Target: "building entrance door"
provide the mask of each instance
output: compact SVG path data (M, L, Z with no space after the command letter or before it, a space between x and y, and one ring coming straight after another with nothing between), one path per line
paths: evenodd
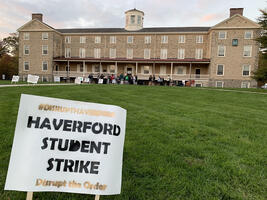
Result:
M195 70L195 74L196 78L200 78L200 69L199 68Z
M127 67L127 74L132 74L132 67Z

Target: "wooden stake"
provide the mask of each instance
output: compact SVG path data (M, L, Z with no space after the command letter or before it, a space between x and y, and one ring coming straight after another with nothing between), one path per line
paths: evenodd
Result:
M100 199L100 195L95 195L95 200L99 200Z
M27 192L27 195L26 200L32 200L33 198L33 192Z

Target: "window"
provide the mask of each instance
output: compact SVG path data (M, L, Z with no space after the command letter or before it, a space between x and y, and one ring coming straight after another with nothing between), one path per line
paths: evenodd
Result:
M30 36L29 33L24 33L23 36L24 36L24 40L29 40Z
M46 32L47 33L42 33L42 40L48 40L48 33Z
M127 36L127 43L133 43L133 36Z
M166 66L165 65L161 65L160 68L160 74L166 74Z
M81 58L85 58L86 56L86 52L85 48L80 48L79 51L79 57Z
M233 39L232 42L232 46L238 46L238 39Z
M196 49L196 53L195 58L198 59L202 59L203 55L203 49Z
M46 76L42 76L42 82L48 82L48 78Z
M180 67L176 67L176 74L181 75L186 75L186 67L182 66L178 66Z
M253 35L253 32L251 31L245 31L244 38L245 39L252 39Z
M59 66L57 64L55 67L55 71L59 71Z
M138 25L141 25L141 16L138 15L137 17L137 21Z
M80 43L86 43L86 37L84 36L80 36Z
M65 68L66 71L70 71L70 66L67 65Z
M127 57L128 59L132 59L133 57L133 49L127 49Z
M178 49L178 59L184 59L185 57L185 49Z
M243 65L242 68L242 75L245 76L250 76L250 65L246 64L247 65Z
M115 73L115 69L116 69L115 65L109 65L109 72L111 73Z
M100 65L93 65L93 70L95 73L99 73L100 71Z
M65 58L70 58L71 56L71 49L69 48L65 48Z
M150 59L150 54L151 50L149 49L144 49L144 59Z
M143 73L146 74L150 74L150 67L148 66L144 66L143 69Z
M66 43L70 44L71 42L71 36L66 36L65 39L65 43Z
M101 49L99 48L95 48L94 51L94 57L96 58L100 58L101 56Z
M220 57L224 57L225 55L225 49L226 47L222 45L219 45L218 48L218 56Z
M110 48L110 58L116 58L116 49L114 48Z
M145 36L145 44L150 44L151 42L151 36Z
M47 55L48 53L48 45L42 45L42 55Z
M28 71L29 69L29 62L25 61L27 62L24 62L24 71Z
M161 43L168 43L168 36L164 35L165 36L161 36Z
M185 43L185 35L179 35L178 38L178 43Z
M135 15L131 15L131 19L130 17L131 21L131 24L134 24L135 22Z
M95 36L95 43L101 43L101 37L99 36Z
M110 44L116 44L116 36L110 36Z
M225 31L220 31L219 34L219 39L226 39L227 35L227 32Z
M29 55L30 50L28 45L24 45L24 55Z
M251 57L252 47L251 45L247 45L245 46L244 47L243 56L246 57Z
M197 37L196 35L196 43L203 43L203 36L202 35L198 35Z
M84 72L83 65L84 64L77 64L77 72Z
M224 82L222 81L216 81L216 87L221 88L223 88Z
M250 88L250 83L248 82L242 82L241 84L241 88Z
M48 65L47 61L43 61L42 64L42 69L43 71L47 71L48 69Z
M161 59L167 59L167 49L161 49L160 56Z
M218 64L217 67L217 74L216 72L217 76L223 76L224 74L224 65L220 64Z

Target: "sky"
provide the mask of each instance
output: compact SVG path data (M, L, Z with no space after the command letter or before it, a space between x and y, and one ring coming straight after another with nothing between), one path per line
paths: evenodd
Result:
M144 27L164 27L168 26L172 27L191 26L212 26L224 20L229 17L229 8L244 8L244 16L252 20L256 21L260 14L259 9L263 9L267 8L267 0L0 0L0 40L7 36L11 33L15 32L20 27L31 20L31 13L42 13L44 22L55 28L120 28L124 27L125 20L124 16L124 12L130 9L136 8L145 12L144 21Z

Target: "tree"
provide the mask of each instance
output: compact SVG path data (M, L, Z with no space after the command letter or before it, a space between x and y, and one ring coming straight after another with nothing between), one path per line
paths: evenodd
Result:
M4 44L4 42L2 41L0 41L0 60L3 56L4 55L8 53L8 50Z
M9 54L5 54L5 56L4 54L0 60L0 75L5 74L6 78L7 79L11 79L13 75L17 75L18 73L18 61L17 57L11 56Z
M262 26L263 30L261 33L260 37L259 37L255 40L258 41L260 43L261 53L260 51L259 62L259 66L257 70L253 72L253 76L252 76L256 81L264 83L267 82L267 14L266 10L260 10L260 11L262 14L258 19L259 24Z
M18 34L16 33L11 33L9 37L3 39L4 46L8 49L8 53L12 55L13 56L18 56L19 44Z

